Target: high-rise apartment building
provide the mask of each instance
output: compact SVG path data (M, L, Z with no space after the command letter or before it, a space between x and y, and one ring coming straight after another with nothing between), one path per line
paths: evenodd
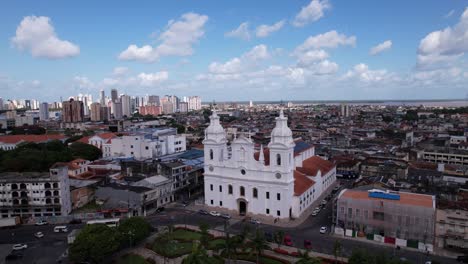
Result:
M105 96L105 92L106 91L102 90L100 92L100 103L103 107L104 106L106 102L105 98L106 100Z
M111 98L112 102L117 102L118 100L118 94L117 89L112 89L111 92Z
M68 101L63 102L62 106L62 118L63 122L68 123L82 122L84 118L84 109L83 102L79 101L75 101L74 99L71 99Z
M200 110L201 108L201 98L198 96L189 96L187 100L188 105L188 109L189 111L196 110Z
M179 112L184 113L188 112L188 103L186 102L180 102L179 105Z
M122 103L120 102L112 102L111 105L111 111L114 118L115 119L122 119L123 115L122 110Z
M122 115L128 117L132 116L131 115L131 100L130 96L126 95L122 95L120 98L120 100L122 108Z
M46 102L41 102L39 106L39 117L41 121L50 119L49 118L49 104Z
M106 121L110 120L110 111L109 107L105 106L101 106L100 111L100 116L102 121Z
M147 105L151 105L158 106L160 105L160 101L159 96L155 95L149 95L148 98Z
M162 104L162 110L164 114L170 114L174 113L174 106L172 102L168 101L167 101Z
M91 110L90 117L91 121L100 121L102 120L101 113L101 104L96 102L91 104Z

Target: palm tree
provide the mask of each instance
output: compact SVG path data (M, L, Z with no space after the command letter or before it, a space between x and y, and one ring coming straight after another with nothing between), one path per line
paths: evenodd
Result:
M208 247L209 235L208 231L209 227L209 225L203 222L199 224L200 234L201 232L200 242L203 247L206 248Z
M341 241L335 240L333 251L335 259L335 263L339 262L338 261L338 258L341 252L342 246L340 242Z
M255 236L251 242L251 244L252 248L256 255L256 263L259 264L260 262L260 257L265 249L269 249L268 243L261 232L258 229L255 235Z
M278 244L278 248L280 248L280 247L283 242L285 234L282 230L278 230L280 231L277 231L274 237L275 242Z
M221 250L221 255L223 255L227 257L228 263L231 263L231 260L234 259L234 263L237 263L237 249L239 246L239 240L234 237L229 237L229 235L226 239L222 249Z
M203 264L207 262L208 256L206 251L205 248L198 243L194 242L192 246L192 252L184 258L182 263L185 264Z
M299 260L295 263L298 264L321 264L321 262L319 259L312 257L310 257L308 249L307 251L302 251L304 252L299 251Z

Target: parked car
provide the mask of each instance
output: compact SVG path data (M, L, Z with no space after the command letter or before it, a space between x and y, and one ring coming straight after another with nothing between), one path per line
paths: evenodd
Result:
M185 207L190 203L187 201L182 201L182 205Z
M216 211L211 211L210 214L212 216L217 216L215 217L220 216L222 215L218 212Z
M12 249L15 250L19 250L26 249L27 247L27 245L25 244L16 244L14 245L13 245Z
M221 214L220 216L225 219L229 219L232 217L228 214Z
M208 211L201 209L197 212L200 214L204 215L208 215L210 213Z
M292 246L293 244L292 239L290 235L285 235L283 241L283 243L287 246Z
M82 220L80 219L73 219L68 223L71 224L81 224L82 222Z
M307 249L311 249L312 245L311 247L311 241L309 240L304 240L304 248Z
M320 228L320 233L323 234L325 234L327 231L327 227L323 226Z
M18 252L13 252L9 254L5 257L5 261L13 260L17 260L18 259L23 258L23 254Z
M33 235L37 238L41 238L44 237L44 234L41 232L37 232Z
M255 224L260 224L261 222L257 219L253 219L253 218L249 220L250 223Z
M317 207L313 210L319 212L320 212L321 208L320 210L320 207Z
M322 200L321 204L324 205L328 204L327 203L327 200L323 199L325 200Z
M37 226L48 225L48 222L44 220L40 220L34 224Z
M461 256L457 256L456 260L459 262L466 263L468 263L468 255L463 255Z

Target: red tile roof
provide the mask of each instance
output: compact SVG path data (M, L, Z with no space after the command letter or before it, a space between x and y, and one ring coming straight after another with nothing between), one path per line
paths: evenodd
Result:
M315 184L315 182L307 177L306 175L296 170L294 172L294 180L295 178L294 186L294 190L295 196L299 196L303 194L306 191Z
M302 167L297 167L296 169L301 172L307 175L312 176L316 176L319 170L321 171L322 175L322 177L335 167L335 165L331 162L323 159L318 156L313 156L303 161Z
M61 134L51 134L47 135L10 135L0 136L0 142L2 142L8 144L17 144L23 141L28 142L40 143L45 142L51 140L63 140L67 138L65 135Z
M266 147L263 151L264 155L265 165L268 166L269 166L270 162L270 155L268 147L267 149ZM259 160L259 156L260 152L256 152L254 155L254 159L258 161Z

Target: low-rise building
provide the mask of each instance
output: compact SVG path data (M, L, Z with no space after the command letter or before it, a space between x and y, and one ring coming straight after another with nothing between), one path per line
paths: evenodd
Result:
M49 216L67 216L71 211L70 187L67 167L56 165L51 168L49 172L26 172L22 173L14 172L6 172L0 174L0 218L19 216L26 219L31 218Z
M435 227L436 203L435 196L405 192L398 192L373 189L369 190L345 189L338 194L336 205L336 224L335 233L340 233L345 235L363 237L381 242L403 246L417 248L424 251L432 251L435 240L434 225Z
M468 248L468 203L464 202L444 202L437 203L436 224L436 246L440 248L464 250Z

